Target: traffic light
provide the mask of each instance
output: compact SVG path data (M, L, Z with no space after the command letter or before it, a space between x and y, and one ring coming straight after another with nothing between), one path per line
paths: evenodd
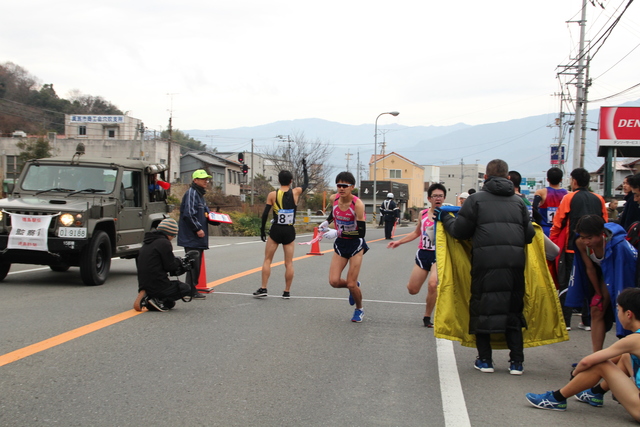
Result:
M238 152L238 162L243 163L244 163L244 152L240 152L239 154Z
M247 175L249 169L247 164L243 165L242 169L243 175Z

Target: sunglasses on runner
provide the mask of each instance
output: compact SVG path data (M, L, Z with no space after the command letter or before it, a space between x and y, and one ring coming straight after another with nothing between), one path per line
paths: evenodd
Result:
M351 186L351 184L337 184L335 185L339 188L347 188Z

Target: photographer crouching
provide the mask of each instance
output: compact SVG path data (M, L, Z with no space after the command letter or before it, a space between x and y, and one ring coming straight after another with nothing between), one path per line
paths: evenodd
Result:
M133 307L135 311L140 311L146 306L148 310L164 312L174 307L176 300L182 299L186 302L191 301L191 290L190 286L178 280L170 280L167 273L178 276L190 269L194 261L191 257L187 256L183 259L174 256L172 242L178 232L178 225L175 220L168 218L160 222L156 230L145 234L142 247L136 260L139 292Z

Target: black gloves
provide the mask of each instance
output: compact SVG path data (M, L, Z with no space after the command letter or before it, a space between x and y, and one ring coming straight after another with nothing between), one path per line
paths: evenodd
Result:
M261 234L261 240L264 242L266 242L266 233L264 228L263 226L260 230Z
M442 213L441 209L437 208L434 210L435 220L437 221L441 221L441 217Z

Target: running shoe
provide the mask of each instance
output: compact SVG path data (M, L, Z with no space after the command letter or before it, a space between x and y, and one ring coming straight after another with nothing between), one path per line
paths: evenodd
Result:
M206 299L206 295L203 294L198 292L192 295L192 300L202 300Z
M351 306L355 305L355 301L351 293L351 291L349 291L349 302ZM360 283L358 280L357 285L359 287L360 287Z
M174 300L169 299L165 299L163 302L164 307L168 310L172 309L175 307L176 303Z
M253 296L257 298L267 297L267 289L265 288L260 288L255 292L254 291Z
M282 297L284 299L290 299L290 292L286 291L284 291Z
M148 301L147 308L153 311L165 312L168 310L167 309L161 301L155 298L149 298Z
M578 328L587 331L591 331L591 326L587 325L584 325L581 321L578 325Z
M432 322L431 321L430 317L424 316L423 319L423 323L425 327L429 328L433 328L434 326Z
M511 375L522 375L523 373L523 366L522 362L519 362L511 361L509 371Z
M354 322L360 323L363 319L364 313L363 309L355 309L354 314L351 320Z
M554 398L552 390L543 394L539 394L527 393L526 398L530 404L538 408L543 409L562 411L565 411L567 407L567 403L566 400L558 401Z
M579 393L575 396L577 400L581 402L590 404L591 406L598 407L602 407L603 403L604 395L600 393L593 393L590 388Z
M478 358L477 358L474 364L474 368L479 370L484 373L492 373L494 372L494 368L491 361L485 361Z

